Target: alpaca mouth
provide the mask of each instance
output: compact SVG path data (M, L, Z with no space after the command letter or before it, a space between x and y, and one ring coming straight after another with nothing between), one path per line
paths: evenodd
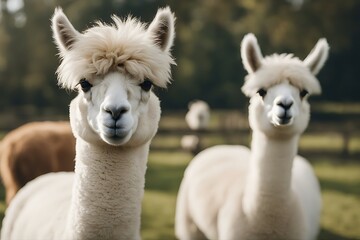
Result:
M283 118L279 118L279 123L282 125L286 125L290 123L292 118L290 117L281 117Z
M114 127L115 128L108 128L106 131L106 136L110 138L116 139L120 139L124 138L128 135L129 131L127 129Z
M123 128L117 128L119 127L111 128L105 127L105 129L103 129L101 134L100 134L103 141L104 141L108 144L115 146L119 146L124 144L130 139L131 135L131 130L130 130Z
M293 120L293 114L288 110L281 108L275 108L271 115L272 115L271 119L273 120L271 122L276 126L286 126L291 124Z
M115 146L121 145L128 141L131 137L132 134L133 124L131 121L126 121L125 117L124 119L115 120L111 119L105 119L105 121L101 122L100 125L100 133L102 140L111 145L117 145Z
M286 126L291 124L293 119L291 116L281 116L283 117L274 116L272 120L272 122L276 127L279 126Z
M103 134L107 139L116 140L121 140L125 138L129 135L130 131L129 129L123 127L111 126L113 127L108 126L104 126L103 130Z

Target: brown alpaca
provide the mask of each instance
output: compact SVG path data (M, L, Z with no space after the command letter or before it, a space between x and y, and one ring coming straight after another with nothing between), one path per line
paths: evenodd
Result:
M6 195L6 203L8 205L18 190L31 180L39 176L49 172L70 171L74 171L75 145L75 139L72 133L69 122L32 122L24 125L8 133L3 139L0 145L0 170L3 183L5 187Z

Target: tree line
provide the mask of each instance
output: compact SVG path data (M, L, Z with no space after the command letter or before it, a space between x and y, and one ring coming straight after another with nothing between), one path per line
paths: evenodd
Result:
M327 37L331 50L329 59L319 76L323 89L323 94L312 101L360 101L360 83L357 79L360 74L360 29L357 25L360 21L360 2L356 0L337 1L331 0L306 0L301 6L292 4L286 0L238 0L216 1L194 0L171 1L159 0L83 0L79 1L63 0L0 0L0 108L3 113L14 111L39 111L47 108L56 113L66 113L68 104L74 95L58 88L56 84L56 76L55 72L59 62L50 27L50 19L56 6L61 6L76 28L81 31L92 25L96 19L109 23L112 13L124 17L130 14L147 22L151 21L158 7L169 5L177 17L176 26L176 40L172 51L177 63L173 68L173 82L167 90L155 89L162 101L162 107L166 109L185 109L190 100L201 99L208 101L212 108L242 108L247 106L247 100L240 91L246 73L243 69L240 56L240 43L245 33L252 32L257 36L264 55L280 52L293 52L302 59L306 56L319 38Z

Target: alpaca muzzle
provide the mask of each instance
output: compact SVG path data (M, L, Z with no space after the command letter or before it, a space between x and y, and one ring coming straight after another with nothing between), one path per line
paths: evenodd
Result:
M279 97L275 99L273 108L272 113L272 123L276 126L280 126L291 125L293 121L293 115L292 107L294 102L292 98Z

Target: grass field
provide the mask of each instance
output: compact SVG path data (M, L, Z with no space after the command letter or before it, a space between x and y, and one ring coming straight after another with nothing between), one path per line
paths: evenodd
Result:
M321 132L317 134L305 133L300 142L300 153L309 159L313 165L321 185L323 201L323 208L321 220L321 231L318 240L339 240L360 239L360 159L356 159L360 152L360 136L351 137L349 144L350 157L342 160L336 152L341 152L343 145L343 137L335 132ZM146 183L142 214L142 226L141 233L144 240L162 240L175 239L174 232L174 217L177 191L181 181L185 168L192 158L192 154L179 150L155 150L160 146L164 148L176 148L180 141L180 136L161 136L157 135L153 141L150 153L146 178ZM250 139L248 135L241 138L230 138L222 136L210 136L203 142L207 146L226 143L237 143L248 144ZM161 128L186 127L182 117L183 113L164 115L160 124ZM246 120L231 112L223 112L219 111L213 115L210 128L214 128L224 122L225 116L233 115L231 122L246 124ZM0 201L0 220L2 219L5 208L4 201ZM327 152L323 156L319 154L308 154L314 150ZM4 190L0 186L0 198L4 200ZM340 125L333 125L334 129L343 127Z

